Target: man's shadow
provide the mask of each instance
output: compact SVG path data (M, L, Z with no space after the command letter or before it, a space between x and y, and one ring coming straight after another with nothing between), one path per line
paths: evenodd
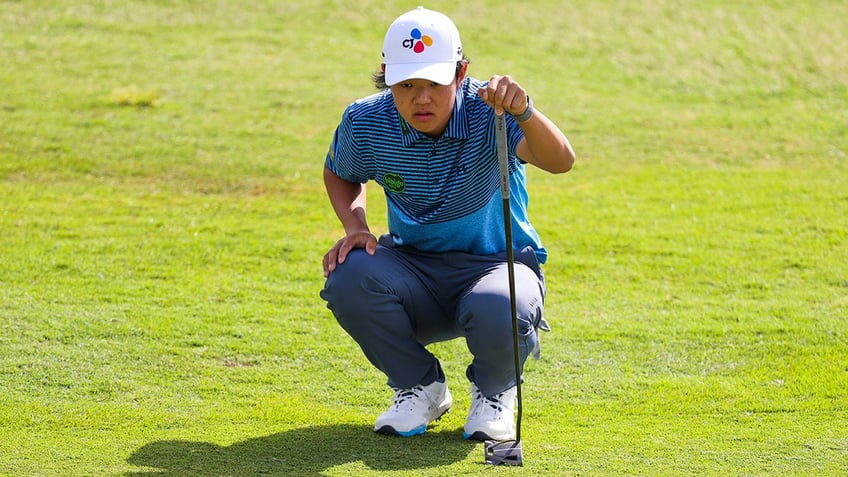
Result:
M321 472L335 466L358 461L375 470L422 469L447 465L465 459L478 443L463 440L460 431L428 432L424 435L411 438L392 437L375 434L369 427L343 424L302 428L258 438L250 439L224 447L204 442L178 441L157 441L145 445L133 453L127 460L131 465L158 469L126 473L126 477L177 476L319 476Z

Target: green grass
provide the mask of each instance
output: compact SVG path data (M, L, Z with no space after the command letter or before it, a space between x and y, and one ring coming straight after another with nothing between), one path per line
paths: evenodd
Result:
M547 315L555 331L543 337L543 360L528 363L523 434L525 468L484 467L481 447L459 437L468 403L463 372L469 358L461 340L435 346L453 387L456 408L424 436L402 440L377 436L369 429L391 394L320 301L322 253L342 234L322 189L320 171L328 142L345 104L372 91L369 81L387 23L413 5L366 0L353 9L341 2L199 1L52 2L0 1L0 475L44 475L841 475L848 470L848 157L848 65L844 59L848 5L839 1L645 2L434 2L426 6L448 12L460 27L474 77L510 73L528 88L537 106L561 126L579 154L575 170L562 177L531 171L531 214L549 249ZM370 190L371 225L382 233L385 213L379 191Z

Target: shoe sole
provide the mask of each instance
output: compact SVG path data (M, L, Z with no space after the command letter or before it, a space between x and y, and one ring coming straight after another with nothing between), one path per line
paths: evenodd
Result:
M516 435L512 434L501 438L495 438L482 431L476 431L470 434L465 432L463 434L464 439L483 442L488 441L499 441L514 440Z
M430 424L439 420L448 412L451 410L448 408L429 423L407 431L398 431L391 426L387 425L375 430L376 433L384 435L406 437L411 437L417 435L421 435L425 433L427 428Z
M392 426L384 426L379 429L375 429L376 433L390 436L411 437L416 435L420 435L425 433L427 428L426 424L408 431L399 431L395 430Z

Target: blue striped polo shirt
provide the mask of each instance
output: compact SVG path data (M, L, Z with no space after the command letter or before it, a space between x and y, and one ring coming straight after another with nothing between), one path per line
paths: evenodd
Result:
M415 130L399 115L389 89L361 99L347 107L336 130L326 158L326 166L342 180L361 183L373 180L382 186L387 202L388 228L395 243L430 252L460 251L480 255L493 255L506 251L493 110L478 97L477 90L486 83L467 77L457 90L455 106L446 130L440 138L434 139ZM510 198L514 249L519 250L529 245L535 250L540 262L545 263L547 254L536 231L529 222L527 212L528 201L525 166L516 156L515 148L524 135L517 123L507 115L510 174Z

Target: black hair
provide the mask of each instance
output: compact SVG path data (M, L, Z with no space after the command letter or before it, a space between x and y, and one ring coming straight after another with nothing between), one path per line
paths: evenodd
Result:
M371 77L376 89L380 90L384 90L390 88L386 83L385 77L385 73L381 68L372 73ZM470 61L464 53L461 60L457 61L455 76L455 79L459 77L463 67L464 66L470 63Z

